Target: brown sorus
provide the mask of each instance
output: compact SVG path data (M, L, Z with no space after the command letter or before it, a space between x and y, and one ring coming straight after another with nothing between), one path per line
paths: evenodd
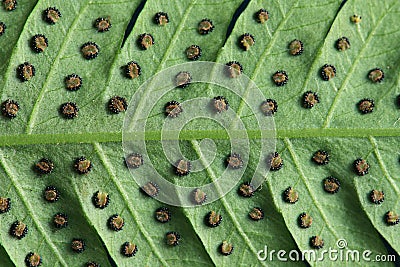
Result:
M49 174L53 171L54 167L54 163L50 160L46 158L43 158L37 162L34 167L35 167L35 170L40 174Z
M109 30L112 26L110 17L100 17L96 19L94 23L94 27L96 28L98 32L102 32L109 31Z
M312 224L313 218L307 213L304 212L299 215L298 220L299 227L304 228L309 228Z
M93 166L91 161L87 159L88 158L82 156L82 157L77 158L74 163L74 167L78 174L86 174L90 172Z
M30 252L26 255L25 259L25 263L27 267L37 267L41 265L42 263L42 257L38 254L33 252Z
M6 99L1 105L1 111L3 116L7 118L12 119L16 117L20 107L18 102L14 100L10 99Z
M205 219L205 224L210 227L216 227L220 225L222 221L222 215L214 211L210 211L210 212L206 214Z
M171 118L174 118L178 116L183 110L180 103L177 101L174 100L167 102L165 106L165 115Z
M115 231L121 231L123 228L125 223L123 218L119 215L117 214L113 214L115 215L110 216L107 222L108 227L112 230Z
M17 67L17 75L19 79L23 82L28 81L33 77L35 76L35 67L31 64L29 62L25 62Z
M172 231L166 233L166 241L167 245L171 246L175 246L179 245L179 242L181 238L180 234L176 232Z
M198 31L201 35L205 35L213 31L214 27L214 26L211 20L210 20L206 18L202 20L201 20L198 25Z
M227 256L232 254L234 247L234 246L226 241L224 241L220 244L219 249L219 251L222 255Z
M141 74L141 69L140 65L136 62L134 61L129 61L125 67L125 74L127 78L134 79L140 76Z
M118 114L121 112L127 111L126 110L128 106L126 98L119 96L115 96L111 98L108 103L108 108L111 113Z
M185 176L189 174L191 170L191 162L187 160L179 159L181 160L176 161L175 165L174 163L175 170L175 174L177 174L179 176Z
M134 169L138 168L143 165L144 161L143 162L143 157L141 154L137 153L132 153L128 155L125 160L125 163L128 168Z
M50 24L54 24L58 22L58 21L61 17L62 16L59 10L55 7L50 7L43 11L43 17L46 22Z
M77 117L79 112L79 109L76 103L72 102L66 102L60 106L60 112L66 120L67 119L73 119Z
M130 242L126 242L122 244L121 249L121 254L127 257L131 257L135 256L138 250L137 245Z
M142 50L146 50L152 46L154 45L154 39L152 35L147 33L142 33L144 34L139 35L137 42L139 46Z
M68 226L68 216L66 214L62 213L58 213L53 216L53 223L56 228L64 228Z
M367 161L361 158L359 158L355 160L353 164L356 174L360 176L364 176L364 175L368 174L370 166L367 162Z
M79 75L75 74L69 74L65 79L65 85L67 90L72 91L76 91L80 89L82 85L82 79Z
M288 187L283 193L283 197L284 201L288 203L293 204L297 202L299 197L299 193L291 187Z

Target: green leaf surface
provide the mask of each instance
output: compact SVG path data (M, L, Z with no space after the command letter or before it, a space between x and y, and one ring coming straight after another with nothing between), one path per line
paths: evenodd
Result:
M43 266L82 266L92 259L104 266L240 266L262 266L287 264L277 258L277 251L315 251L319 256L322 250L313 250L309 244L310 237L316 235L324 238L324 249L338 249L338 241L343 238L347 243L346 250L372 251L371 257L388 254L382 238L399 254L398 227L385 224L385 213L390 210L399 214L399 166L397 147L399 134L397 97L400 78L399 20L400 4L397 0L369 1L356 0L306 1L272 1L252 0L238 18L229 37L225 42L228 26L235 11L243 1L167 1L147 0L122 48L121 47L125 30L140 1L30 1L21 1L15 11L7 12L1 7L0 20L8 24L6 34L0 36L0 76L1 102L11 97L20 103L20 111L15 119L0 118L0 197L12 198L12 210L0 215L0 266L24 266L24 258L31 250L43 256ZM162 105L173 99L181 102L199 97L226 96L230 106L246 126L251 150L241 183L250 180L255 175L266 176L266 181L253 197L248 199L239 196L236 187L222 198L212 203L194 208L170 207L173 219L164 225L154 220L154 210L165 205L143 194L125 165L121 142L121 131L125 114L110 114L107 109L108 99L117 94L129 100L144 82L165 68L187 62L185 49L194 43L203 49L201 60L225 64L230 61L238 61L243 65L244 73L256 83L266 98L275 99L280 107L274 116L277 140L276 149L285 161L282 169L268 174L256 172L261 152L260 131L254 115L243 99L221 87L207 84L196 84L166 93L151 112L146 130L146 145L151 163L168 180L182 186L199 186L216 180L225 169L224 161L231 148L229 137L221 126L209 120L195 120L186 125L180 135L179 147L189 160L202 159L201 141L205 138L213 139L216 149L215 159L207 169L184 177L176 177L161 145L161 128L165 120ZM36 33L46 34L50 45L43 54L36 54L29 47L29 39ZM29 82L19 82L15 69L26 60L36 67L36 75ZM72 120L63 119L58 112L60 105L68 101L76 102L80 109L78 117ZM95 41L100 47L99 57L89 61L81 57L80 46L87 41ZM38 175L32 167L41 157L48 157L55 162L55 170L49 175ZM47 25L42 18L42 12L50 5L60 8L62 19L56 25ZM73 168L74 159L83 155L92 161L93 169L88 175L78 175ZM21 220L29 226L28 235L20 241L9 235L10 225L17 220ZM78 73L83 79L83 87L76 92L65 91L64 78L71 73ZM106 209L96 209L92 202L92 195L98 190L108 192L112 201ZM378 263L333 261L326 256L323 262L305 259L311 266L364 265ZM323 188L323 178L334 176L340 180L341 186L338 194L327 194ZM43 190L49 184L57 186L62 198L56 203L47 203L43 198ZM302 94L307 91L318 92L320 102L312 109L302 108ZM55 229L50 220L56 212L68 213L70 225L65 229ZM371 166L368 174L362 177L355 174L352 164L356 158L366 159ZM132 80L125 77L124 65L135 60L141 67L142 75ZM111 16L112 26L109 32L98 33L93 26L95 18ZM125 219L124 230L117 232L108 228L106 219L117 213ZM204 217L211 209L224 217L220 226L211 229L204 222ZM312 154L319 149L329 151L330 163L321 167L311 161ZM206 36L197 33L197 23L204 18L212 19L215 30ZM356 105L363 98L374 99L375 105L374 113L362 115ZM295 57L288 54L288 43L299 38L304 44L304 54ZM126 240L139 246L137 254L130 259L121 255L121 246ZM151 33L156 44L143 51L136 43L141 33ZM87 249L81 254L72 253L69 242L75 237L85 238ZM283 200L282 193L289 185L299 192L299 201L290 205ZM244 33L252 33L256 42L247 52L240 48L238 38ZM270 78L277 70L285 70L289 76L288 84L279 88ZM320 70L325 63L336 66L336 76L328 82L321 79ZM386 77L380 84L368 80L368 71L376 67L383 68ZM168 247L164 235L169 231L178 231L182 237L178 247ZM380 205L373 204L368 197L372 189L384 190L386 200ZM312 226L306 230L299 227L297 218L304 211L313 217ZM169 13L169 23L163 27L153 23L154 14L161 11ZM265 219L256 222L249 219L248 212L255 206L265 211ZM352 48L341 52L335 48L335 41L342 36L349 38ZM270 17L264 24L255 22L254 14L261 8L267 9ZM223 240L235 245L232 255L224 256L218 250ZM274 259L259 260L256 253L265 248L275 250ZM349 20L352 14L362 15L362 21L356 25ZM289 263L294 266L305 265L301 260ZM378 266L394 266L391 262L382 263ZM246 98L253 93L248 89Z

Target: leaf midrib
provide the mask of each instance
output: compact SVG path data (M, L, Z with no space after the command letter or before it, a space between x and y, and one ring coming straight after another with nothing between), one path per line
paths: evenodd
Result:
M74 133L52 134L26 134L4 135L0 136L0 147L20 145L60 144L65 143L93 143L122 142L122 132L90 132L88 133ZM396 128L373 128L369 129L361 128L346 129L334 128L323 129L317 128L311 128L309 129L277 129L275 134L277 139L292 138L319 138L323 137L328 138L369 138L370 136L377 137L400 137L400 129ZM184 130L179 132L179 140L198 140L206 138L217 140L229 140L229 136L225 130ZM236 135L239 136L247 135L249 139L259 139L261 135L261 130L247 130L245 131L237 131ZM157 141L161 140L161 131L146 131L145 139L149 141ZM165 136L174 136L172 133Z

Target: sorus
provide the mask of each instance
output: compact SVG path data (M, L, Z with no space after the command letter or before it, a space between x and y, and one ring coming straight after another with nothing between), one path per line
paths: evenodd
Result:
M262 112L265 116L269 116L273 115L277 112L278 108L278 105L276 101L272 99L267 99L261 103L260 108Z
M76 91L80 89L82 85L82 79L79 75L75 74L69 74L65 79L65 85L67 90L72 91Z
M98 32L102 32L109 31L109 30L112 26L110 17L105 17L107 18L101 17L100 17L96 19L94 23L94 27L96 28Z
M53 222L55 227L58 228L64 228L68 226L68 216L66 214L62 213L58 213L53 216Z
M134 61L129 61L125 67L125 74L127 78L134 79L140 76L141 74L141 69L140 65L136 62Z
M192 77L190 73L186 71L181 71L183 72L179 72L175 77L175 86L180 88L184 88L188 86L190 83L192 79Z
M16 221L11 225L10 230L10 235L11 235L16 238L20 240L21 239L25 237L28 232L28 228L26 224L20 221Z
M125 160L125 163L128 168L135 169L140 167L144 163L142 154L137 153L132 153L128 155Z
M238 189L238 193L240 196L248 198L253 196L255 192L255 188L253 186L250 182L245 182L241 184Z
M324 190L329 193L332 194L334 194L338 192L340 188L341 185L339 180L337 178L330 176L323 180Z
M1 111L3 116L7 118L12 119L16 117L20 107L19 103L17 101L10 99L8 99L2 103L1 106Z
M267 156L267 165L270 169L272 171L276 171L280 170L283 166L283 160L279 154L278 152L275 152Z
M359 158L355 160L353 164L356 174L360 176L364 176L364 175L368 174L370 166L367 162L367 161L361 158Z
M293 204L297 202L299 197L299 193L291 187L289 186L283 193L283 197L284 201L288 203Z
M324 245L324 240L319 236L312 236L310 239L310 245L312 248L319 249L323 247Z
M254 39L253 35L249 34L250 33L245 33L239 37L239 45L242 49L246 51L250 49L255 43L255 39Z
M384 193L383 191L375 190L375 189L371 191L369 195L370 199L371 202L375 204L379 204L383 203L385 194Z
M375 100L365 98L361 100L360 100L357 105L359 110L362 114L366 114L374 112L373 111L375 106L374 101Z
M261 208L257 207L254 207L249 213L249 218L255 221L258 221L264 218L264 212Z
M50 7L43 11L43 17L46 22L50 24L54 24L58 22L58 21L61 17L62 16L59 10L55 7Z
M50 185L51 186L47 186L44 191L44 196L45 200L52 203L58 201L60 197L60 193L58 189L54 186Z
M138 250L137 245L130 242L124 242L121 247L121 251L122 255L126 256L127 257L131 257L135 256Z
M276 72L275 72L272 77L272 79L277 86L285 86L283 85L287 84L289 78L288 77L288 73L287 75L286 71L281 70Z
M2 36L5 32L6 28L6 24L5 23L0 21L0 36Z
M157 12L154 17L154 22L159 25L163 26L169 23L169 18L167 13L163 12Z
M234 247L234 246L226 241L224 241L220 244L219 249L219 251L222 255L227 256L232 254Z
M8 212L11 208L11 199L9 198L0 197L0 214Z
M193 60L193 61L197 60L201 57L202 53L200 46L196 45L190 45L186 50L186 55L189 60Z
M93 166L91 161L86 158L82 156L82 157L77 158L74 163L74 167L78 174L86 174L90 172Z
M336 48L340 51L344 51L350 48L350 42L348 38L346 37L343 37L339 38L336 42Z
M175 174L177 174L179 176L185 176L189 174L191 170L191 162L187 160L180 159L174 164L175 170Z
M255 18L257 22L262 23L266 22L269 18L269 12L265 9L261 9L255 13Z
M180 103L174 100L166 103L165 108L165 115L171 118L174 118L178 116L183 110Z
M321 71L320 73L322 78L324 81L328 81L336 76L336 69L333 65L327 64L326 64L322 66Z
M160 222L163 223L165 223L171 220L171 214L170 210L166 207L161 207L157 209L156 208L155 215L155 219Z
M105 208L109 205L110 201L110 197L108 193L99 191L98 191L94 193L92 197L92 201L95 207L100 209L104 209Z
M220 113L224 111L228 110L229 106L229 103L227 99L223 96L218 96L213 98L212 103L214 110L218 113Z
M201 205L205 203L207 199L207 194L203 191L198 188L196 188L196 189L192 191L192 199L193 203L197 205Z
M110 216L107 222L108 227L112 230L117 231L121 231L123 229L124 225L124 219L120 216L117 214L113 214L115 215Z
M315 152L312 158L312 159L316 164L321 165L325 165L329 163L330 157L329 153L327 151L321 150L319 150Z
M241 64L237 61L231 61L226 64L227 68L226 69L226 75L231 78L235 78L241 75L243 71L243 68Z
M31 39L31 47L34 52L39 53L43 52L48 46L48 39L42 34L35 34Z
M109 100L108 105L109 110L111 113L118 114L121 112L127 111L126 110L128 106L126 98L119 96L114 96Z
M139 36L137 42L140 48L144 50L146 50L152 46L153 44L154 46L154 39L152 35L150 34L144 33L140 35Z
M179 242L181 238L180 234L174 231L171 231L166 233L166 241L167 245L171 246L175 246L179 245Z
M304 212L299 215L298 220L299 227L304 228L309 228L312 224L313 218L308 214Z
M12 11L16 9L17 5L17 0L3 0L3 4L6 11Z
M37 267L41 265L42 263L42 257L38 254L33 252L30 252L26 255L25 259L25 263L27 267Z
M205 35L213 31L214 27L214 26L211 20L210 20L206 18L202 20L201 20L198 25L198 31L201 35Z
M35 170L40 174L49 174L53 171L54 167L54 163L50 160L46 158L43 158L37 162L34 167L35 167Z
M63 103L60 107L60 112L66 120L67 119L73 119L77 117L78 115L79 109L76 103L72 102L65 102L67 103Z
M81 253L85 250L86 246L85 241L82 239L78 238L74 238L71 242L71 247L73 251L77 253Z
M297 39L295 39L289 43L289 54L295 56L297 56L302 54L304 50L304 47L303 42Z
M31 64L29 62L25 62L17 67L17 75L19 79L23 82L28 81L33 77L35 76L35 67Z
M375 83L379 83L383 81L385 76L383 70L379 68L375 68L371 70L370 70L368 74L368 78L373 82Z
M92 42L86 42L81 46L81 50L82 54L85 59L89 60L93 59L97 57L100 51L100 49L98 45L96 43Z
M239 153L233 153L229 155L226 160L227 166L232 169L239 169L243 167L243 161Z
M149 196L152 197L156 197L158 194L160 190L159 186L155 183L153 182L149 182L147 183L141 187L141 190Z
M222 221L222 215L214 211L210 211L210 212L206 214L205 219L205 224L210 227L216 227L220 225Z
M308 109L313 108L316 104L320 102L318 94L316 92L308 91L303 94L303 107Z

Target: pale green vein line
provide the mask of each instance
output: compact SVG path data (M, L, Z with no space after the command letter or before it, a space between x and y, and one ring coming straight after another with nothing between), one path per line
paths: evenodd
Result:
M0 136L0 147L19 145L33 145L54 144L69 143L74 144L99 142L97 143L118 142L122 142L122 132L93 132L91 133L76 133L54 134L26 134L6 135ZM298 129L290 130L282 129L276 131L276 139L291 138L368 138L369 136L380 137L400 137L400 128L368 129L339 129L341 128L325 129L312 128L310 129ZM223 130L184 130L179 132L179 140L200 140L206 138L217 140L230 140L230 136ZM247 136L248 139L260 139L263 133L268 136L271 134L266 131L262 132L259 130L248 130L246 131L231 131L231 137L240 137ZM146 131L144 139L150 141L161 141L161 131ZM163 136L176 136L171 132L167 132Z
M257 250L253 245L251 241L245 232L237 219L237 217L233 211L232 208L225 198L223 197L224 198L220 198L220 200L225 209L232 221L235 227L239 234L243 239L254 255L255 258L257 254ZM206 167L208 165L207 164L204 160L204 158L201 152L200 147L197 141L193 140L191 141L192 145L196 153L199 157L199 158ZM206 168L206 170L208 174L212 181L216 181L218 179L217 178L215 174L211 168ZM220 195L224 195L220 187L219 186L216 182L215 187ZM266 263L262 261L261 263L264 267L268 265Z
M376 140L374 137L370 136L369 139L374 149L374 153L378 161L380 168L384 174L384 175L393 188L396 192L397 196L400 197L400 191L396 184L391 177L388 171L380 154L378 145Z
M338 102L342 93L345 89L348 83L351 79L351 77L355 69L358 68L358 63L359 61L362 57L361 56L367 48L368 45L374 34L384 18L396 4L394 4L387 10L388 11L383 13L383 14L376 23L371 31L368 36L354 61L351 65L350 69L349 70L346 74L346 76L336 95L328 112L327 117L323 125L323 128L327 128L329 125L331 121Z
M318 210L321 216L323 222L325 222L325 227L335 236L337 240L340 238L330 224L331 224L330 220L326 217L322 207L321 207L319 203L320 203L315 197L311 189L304 173L301 167L302 166L298 159L293 147L292 144L288 138L285 138L284 141L285 145L287 148L293 160L295 166L308 192L308 194L311 198L313 203Z
M38 231L45 240L48 245L53 252L59 262L63 266L68 266L68 265L54 243L52 242L53 238L48 235L45 230L42 224L40 223L39 216L36 215L35 210L30 203L30 200L26 198L26 195L22 191L22 186L18 182L17 176L11 168L9 167L4 158L3 152L0 149L0 161L3 168L7 176L8 176L12 183L19 198L22 202L26 208L27 212L30 216Z
M139 230L143 235L143 236L147 241L152 250L157 257L159 259L163 266L169 266L169 265L161 254L157 246L150 237L150 233L148 233L143 225L139 219L139 217L131 203L134 203L134 201L130 201L128 195L123 186L115 175L115 171L110 161L106 156L104 151L99 143L94 143L94 148L97 154L101 160L108 173L116 187L119 192L123 198L126 206L128 209Z
M55 65L59 63L59 60L63 53L70 39L71 34L73 34L76 26L80 20L81 16L78 15L68 29L67 33L61 46L57 53L56 59L54 59L49 72L46 77L46 79L36 100L31 113L28 120L27 127L25 132L29 134L32 133L33 128L37 117L38 112L40 108L40 104L46 92L46 90L50 81L54 76L53 73L58 69ZM83 14L88 5L86 3L79 12L79 14Z

